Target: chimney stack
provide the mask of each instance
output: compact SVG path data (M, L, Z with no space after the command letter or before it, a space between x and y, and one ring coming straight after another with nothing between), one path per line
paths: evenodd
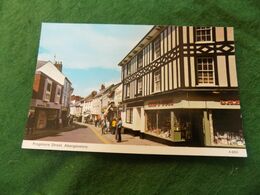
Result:
M60 61L55 61L55 63L54 64L57 69L61 72L62 72L62 62Z

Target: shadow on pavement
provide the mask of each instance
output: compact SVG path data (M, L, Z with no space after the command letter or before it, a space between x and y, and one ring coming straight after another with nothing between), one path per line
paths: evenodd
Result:
M24 140L35 140L46 137L50 136L54 137L55 136L61 136L60 133L65 132L72 131L79 128L85 128L87 127L78 124L74 124L70 126L58 129L48 129L34 130L32 134L27 134L27 130L25 130Z

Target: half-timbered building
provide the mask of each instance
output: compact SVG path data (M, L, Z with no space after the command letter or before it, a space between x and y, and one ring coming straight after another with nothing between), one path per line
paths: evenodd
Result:
M119 64L122 70L123 98L124 112L122 113L123 125L125 129L130 130L144 137L154 138L175 144L180 143L187 145L200 146L225 146L244 147L244 142L242 131L239 96L235 56L234 35L232 27L206 27L154 26L126 56L122 60Z

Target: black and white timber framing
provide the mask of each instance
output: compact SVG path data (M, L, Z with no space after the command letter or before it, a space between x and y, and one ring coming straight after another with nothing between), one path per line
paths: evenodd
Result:
M227 110L237 110L236 117L240 120L239 115L240 107L235 56L234 33L232 27L202 27L180 26L154 26L122 60L118 65L121 67L123 90L122 94L123 102L123 126L127 129L131 129L146 134L148 128L147 115L153 110L157 112L164 110L171 113L171 125L173 125L175 114L181 109L188 113L189 112L199 113L200 118L192 121L197 121L202 124L196 126L197 130L192 131L200 131L202 145L214 145L215 127L218 120L218 111L221 110L227 114ZM237 129L242 129L238 126ZM230 100L234 102L229 103Z
M196 27L157 26L155 26L143 39L119 64L122 68L123 92L123 101L127 102L135 99L153 95L154 93L154 80L153 74L156 70L160 70L161 80L160 93L181 90L214 90L218 89L225 90L236 89L238 86L236 73L235 54L233 28L231 27L211 27L211 31L212 41L196 42ZM198 83L196 62L198 57L213 57L214 75L214 84L204 85L199 85ZM158 37L160 37L160 57L155 58L153 41ZM139 78L143 78L143 88L141 96L138 96L137 91L137 81ZM143 62L141 68L137 69L137 57L141 53ZM129 96L126 96L126 85L130 84L130 91ZM131 68L131 74L126 73Z

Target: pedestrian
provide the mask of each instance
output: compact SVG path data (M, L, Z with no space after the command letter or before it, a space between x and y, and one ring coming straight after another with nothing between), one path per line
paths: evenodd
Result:
M104 134L106 129L106 121L107 120L103 119L101 125L102 130L102 134Z
M106 131L107 133L110 132L110 123L108 119L106 122Z
M97 124L98 120L96 118L95 123L95 127L97 127Z
M111 123L112 129L112 134L115 134L116 128L116 119L114 117Z
M69 126L72 126L73 122L73 116L71 114L69 117Z
M30 112L27 122L27 135L33 134L33 132L35 124L35 117L33 113L31 112Z
M122 140L121 141L121 136L122 122L121 118L119 118L118 121L116 129L116 134L115 139L116 137L117 142L121 142Z

